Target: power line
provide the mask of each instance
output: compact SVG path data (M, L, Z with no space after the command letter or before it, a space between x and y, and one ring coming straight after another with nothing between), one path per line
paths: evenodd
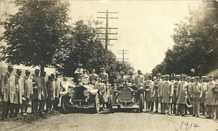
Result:
M119 53L123 56L119 59L121 59L123 64L128 60L128 57L126 55L128 54L128 50L123 49L119 51L121 52Z
M96 17L99 19L104 19L105 21L105 27L100 27L96 29L100 30L104 30L104 32L101 32L101 31L96 34L100 34L105 36L102 38L97 38L100 40L104 40L105 44L105 51L109 50L108 49L109 42L113 40L117 40L117 38L111 38L111 36L116 36L119 34L116 32L109 32L110 29L110 31L112 30L116 30L119 28L115 27L110 27L109 24L109 20L116 19L118 19L118 17L109 16L113 14L118 14L118 12L111 12L107 10L104 12L98 12L96 13L103 14L106 16Z

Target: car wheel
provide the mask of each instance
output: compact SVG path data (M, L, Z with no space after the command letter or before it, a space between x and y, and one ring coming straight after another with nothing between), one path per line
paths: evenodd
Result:
M139 102L139 112L143 112L144 106L144 94L142 93L140 93Z

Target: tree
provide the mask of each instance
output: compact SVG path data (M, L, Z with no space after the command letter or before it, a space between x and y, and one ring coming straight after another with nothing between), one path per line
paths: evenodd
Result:
M173 39L175 43L173 49L168 50L166 54L165 58L162 63L154 68L152 72L157 73L158 70L161 73L183 73L191 75L202 75L206 74L215 68L217 68L218 48L218 2L214 0L204 1L204 5L195 11L192 11L190 16L187 21L183 21L177 24L173 35Z
M69 30L68 34L66 34L64 38L65 44L62 44L62 46L57 54L55 58L55 63L57 63L57 67L59 71L66 75L71 76L72 76L74 71L78 66L79 62L82 66L90 71L95 68L98 72L101 67L105 67L106 64L109 65L108 69L110 69L110 65L116 61L116 58L114 54L110 51L105 52L103 45L97 38L96 28L95 27L95 26L91 24L93 23L87 24L83 21L81 20L76 22L74 27Z
M3 49L4 53L3 59L10 63L15 64L21 64L35 66L40 66L42 72L44 71L44 67L48 65L52 64L54 55L55 55L57 50L62 42L63 37L67 31L68 27L66 23L68 19L67 14L67 8L66 4L62 3L57 0L42 0L44 1L38 0L17 0L17 5L20 7L18 11L15 15L11 15L4 23L5 30L3 35L3 39L8 45Z

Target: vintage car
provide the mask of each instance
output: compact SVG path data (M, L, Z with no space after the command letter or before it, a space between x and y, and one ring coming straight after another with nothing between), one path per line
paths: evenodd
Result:
M102 101L103 96L104 92L103 93L98 89L91 87L94 85L83 85L79 84L74 87L69 87L67 93L62 96L61 97L61 111L64 113L74 112L75 110L82 109L87 109L90 111L95 112L99 113L98 112L102 111L103 106L104 102L105 101Z
M142 87L137 87L129 83L125 83L115 88L111 89L110 97L110 101L109 103L111 111L114 111L115 108L119 109L123 108L127 108L138 109L139 112L142 112L144 108L144 88Z

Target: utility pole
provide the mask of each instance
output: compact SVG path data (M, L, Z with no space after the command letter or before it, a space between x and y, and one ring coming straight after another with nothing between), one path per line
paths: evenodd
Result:
M118 17L113 17L110 15L115 14L119 13L117 12L110 12L107 10L104 12L98 12L96 13L103 14L105 15L102 17L96 17L99 19L104 19L105 21L105 27L100 27L96 29L100 31L101 32L97 32L97 34L101 34L105 36L103 38L99 38L99 40L104 40L105 42L105 51L109 50L108 49L109 43L111 40L117 40L117 38L113 38L110 36L115 36L119 33L115 32L111 32L111 30L116 30L119 28L115 27L110 27L109 22L109 20L114 19L118 19Z
M126 55L127 55L128 51L128 50L123 49L119 51L121 52L119 53L123 56L119 59L121 59L123 64L125 64L125 63L128 59Z

